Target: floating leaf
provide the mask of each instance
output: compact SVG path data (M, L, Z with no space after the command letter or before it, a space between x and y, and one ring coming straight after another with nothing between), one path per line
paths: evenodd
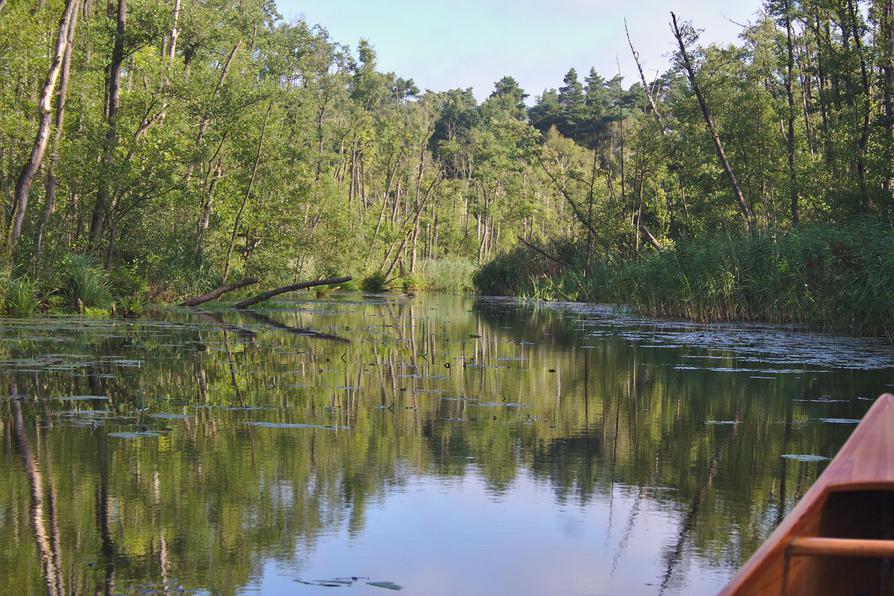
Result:
M60 401L107 401L111 399L107 396L81 395L76 396L69 396L54 398Z
M150 431L137 431L135 432L125 431L123 432L116 432L108 433L107 436L116 438L129 439L146 438L150 438L159 437L160 434Z
M402 590L402 586L396 584L392 582L384 581L374 581L372 582L367 582L368 585L385 589L393 590L398 591Z
M499 407L516 408L520 408L525 407L525 404L520 403L516 402L480 402L476 404L480 407Z
M259 421L249 421L244 423L245 425L276 429L306 429L310 428L314 429L333 430L350 430L350 426L330 426L313 424L299 423L279 423Z
M787 459L803 462L816 462L827 461L831 458L817 455L805 454L784 454L780 457Z

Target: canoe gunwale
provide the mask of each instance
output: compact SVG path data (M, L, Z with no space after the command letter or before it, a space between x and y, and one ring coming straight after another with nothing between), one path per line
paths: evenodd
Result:
M894 395L885 393L877 399L835 457L802 498L767 539L754 553L719 594L723 596L770 593L785 593L788 571L787 559L790 546L795 538L817 535L808 532L814 526L832 494L865 491L894 491ZM782 560L782 572L777 568Z

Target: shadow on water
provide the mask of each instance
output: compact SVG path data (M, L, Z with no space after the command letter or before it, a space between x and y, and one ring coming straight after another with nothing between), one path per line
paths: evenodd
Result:
M322 586L347 593L401 588L409 593L709 593L716 591L779 522L843 442L876 395L893 382L891 350L877 343L760 326L704 326L639 320L606 308L538 306L456 297L347 296L329 300L281 302L256 313L169 309L128 321L68 318L0 321L0 374L8 378L9 393L0 403L0 591L69 593L211 591L309 592Z

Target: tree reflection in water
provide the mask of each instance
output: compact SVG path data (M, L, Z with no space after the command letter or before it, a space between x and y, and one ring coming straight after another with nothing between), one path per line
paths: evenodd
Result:
M295 579L382 573L368 581L393 581L413 593L496 591L574 593L585 590L686 593L715 590L769 533L821 470L822 463L782 459L783 453L834 455L852 427L818 422L821 417L860 418L875 395L890 381L890 369L838 370L806 362L789 372L718 345L651 345L642 339L649 323L609 321L588 314L458 297L366 298L351 295L324 301L281 303L260 313L165 310L139 320L48 319L0 322L0 372L8 377L9 397L1 401L0 502L0 592L68 593L198 590L232 594L252 585L266 591L312 589ZM365 580L352 580L343 589L370 588ZM494 545L486 554L476 551L478 543ZM437 560L437 573L422 562Z

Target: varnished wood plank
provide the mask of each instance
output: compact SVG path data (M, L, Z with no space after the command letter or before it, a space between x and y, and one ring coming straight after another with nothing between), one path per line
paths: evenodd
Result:
M835 556L858 557L894 557L894 541L884 540L850 539L817 537L800 537L792 540L787 552L788 556Z

